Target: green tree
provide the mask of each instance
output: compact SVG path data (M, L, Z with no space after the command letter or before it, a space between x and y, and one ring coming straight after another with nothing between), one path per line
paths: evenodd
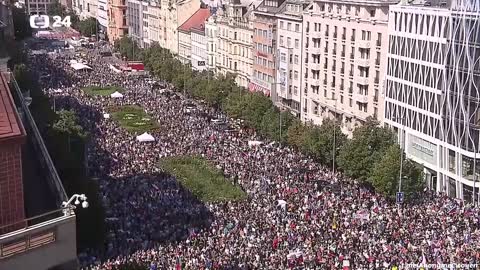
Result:
M23 40L23 39L31 36L32 34L32 29L30 26L28 17L24 9L15 7L13 7L12 10L12 17L14 26L15 38L18 40Z
M300 150L310 155L323 164L327 164L332 165L334 149L336 158L338 156L340 147L347 141L346 135L342 133L340 128L332 119L325 119L321 126L309 126L301 129L302 133L295 135L299 138L294 139L300 144L299 146ZM299 130L298 123L296 129ZM335 148L334 147L334 138L335 140Z
M77 25L77 30L83 35L89 37L96 34L97 28L97 22L96 18L94 18L90 17L90 18L83 20L79 21Z
M57 0L56 0L48 6L47 10L47 14L50 16L56 16L65 17L67 14L66 8L60 4L61 3Z
M396 144L390 146L380 160L377 161L373 168L368 180L377 191L393 199L398 190L400 166L400 158L402 151L398 145ZM411 198L417 193L423 190L424 186L423 176L421 168L411 160L404 158L402 173L402 191L404 192L407 199Z
M127 36L123 36L122 38L115 41L114 45L115 49L119 52L122 57L126 57L129 60L141 60L145 57L142 56L142 52L136 43L131 38Z
M304 139L305 139L304 135L307 131L308 130L308 126L303 123L298 119L294 119L289 127L287 131L287 143L292 146L296 147L297 149L301 149L301 148L304 143Z
M25 64L19 64L14 67L14 75L22 92L31 91L37 86L35 86L35 82L33 80L33 76Z
M77 116L75 112L70 110L61 110L57 112L58 118L58 120L53 124L53 128L58 131L61 132L65 133L71 136L77 136L83 139L87 136L87 134L84 130L82 126L78 124L78 120Z
M338 156L338 164L347 176L363 181L367 180L376 161L380 159L388 148L395 143L394 135L391 130L385 127L380 127L378 121L368 118L364 125L354 130L353 135L353 139L348 141L341 149Z

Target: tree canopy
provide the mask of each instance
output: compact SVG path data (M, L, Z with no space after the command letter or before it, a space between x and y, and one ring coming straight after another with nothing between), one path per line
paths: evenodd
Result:
M97 30L97 19L95 18L90 17L90 18L83 20L79 21L77 25L77 30L84 36L89 37L96 34Z
M378 122L371 118L366 119L364 125L355 129L352 139L348 139L341 131L340 123L326 118L320 126L305 124L288 112L281 112L272 102L269 98L259 93L252 93L236 85L234 74L220 75L205 71L200 72L191 69L190 65L184 65L172 54L167 50L155 44L146 49L140 49L129 37L124 37L115 43L117 50L129 59L137 59L142 58L147 69L155 76L173 84L178 91L194 98L202 100L217 109L222 109L229 117L242 119L246 125L254 129L262 136L281 143L287 143L296 148L327 166L332 166L334 156L339 169L346 175L377 187L378 191L390 196L397 180L386 175L396 175L395 167L386 167L382 173L383 165L393 162L395 139L393 132L388 128L380 126ZM415 164L409 160L405 160L405 176L410 179L404 181L406 191L411 185L412 191L418 191L421 181L421 174L414 168Z

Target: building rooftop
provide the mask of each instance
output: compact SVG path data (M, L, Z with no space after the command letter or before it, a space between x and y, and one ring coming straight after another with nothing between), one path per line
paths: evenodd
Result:
M21 123L17 117L15 111L15 107L13 98L9 90L7 82L3 75L0 74L0 140L2 140L26 135Z
M193 29L199 30L203 30L205 27L205 23L208 18L210 15L210 10L206 8L204 9L200 9L195 12L192 16L179 27L179 31L188 32L192 30Z

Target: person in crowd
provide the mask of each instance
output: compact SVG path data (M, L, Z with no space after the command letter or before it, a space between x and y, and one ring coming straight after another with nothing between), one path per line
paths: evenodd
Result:
M91 133L88 155L89 172L99 178L101 197L106 209L108 233L104 251L91 250L80 256L83 269L109 269L127 262L141 262L151 269L340 269L346 265L351 269L391 269L411 263L448 264L478 264L480 260L480 214L478 209L441 194L425 193L422 201L401 208L356 182L330 170L290 147L268 142L251 148L247 141L260 139L256 134L240 127L234 127L237 132L226 132L211 122L211 118L227 118L222 112L214 111L173 91L173 87L165 82L159 84L168 86L162 92L151 85L154 78L140 78L113 72L97 52L92 51L83 58L93 70L89 72L71 70L69 62L76 56L60 53L55 56L37 55L29 57L32 65L51 75L42 81L42 88L56 103L56 108L72 109L79 115L82 126ZM203 204L182 187L175 178L161 171L157 165L161 158L181 155L201 155L224 172L231 181L241 186L248 195L247 199L234 202ZM132 134L121 128L115 121L102 117L109 106L138 105L159 123L160 128L152 133L156 140L148 143L138 143ZM81 87L117 85L125 89L123 98L115 99L103 96L89 96L82 92ZM194 111L185 107L192 103L196 104ZM235 126L235 120L230 119L227 124Z

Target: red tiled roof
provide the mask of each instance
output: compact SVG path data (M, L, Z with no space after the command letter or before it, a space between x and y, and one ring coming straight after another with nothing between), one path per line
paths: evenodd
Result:
M205 21L207 20L210 15L210 10L208 9L199 9L186 21L179 27L180 32L181 31L188 32L193 28L200 29L204 29L205 25Z
M1 73L0 76L0 140L7 139L13 137L24 135L22 125L19 121L15 107L15 105L6 80Z

